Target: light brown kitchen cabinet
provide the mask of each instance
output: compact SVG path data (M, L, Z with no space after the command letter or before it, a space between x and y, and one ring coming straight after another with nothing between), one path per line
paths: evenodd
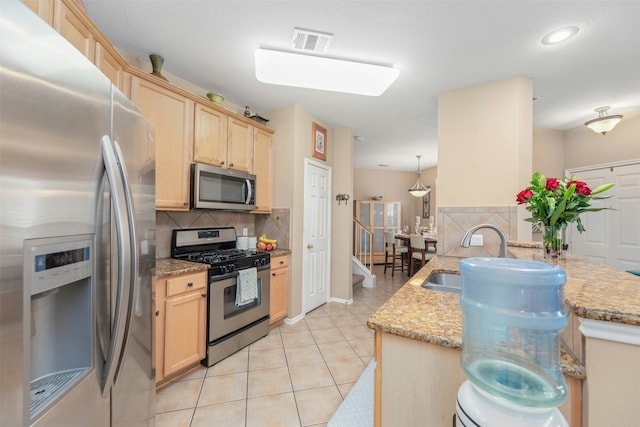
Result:
M133 75L131 81L131 99L154 128L155 140L156 184L156 210L189 210L189 170L192 156L194 109L194 101L177 92L172 91L150 80L157 78L149 75L144 77Z
M207 277L206 272L200 272L169 277L165 279L158 279L155 283L155 341L156 383L160 384L168 381L177 374L197 365L205 357L206 331L206 311Z
M253 156L254 168L253 172L256 176L256 209L251 213L271 213L272 201L272 167L273 163L272 154L272 147L273 133L259 128L254 128L254 154Z
M289 255L271 256L270 299L270 327L274 327L281 323L288 313L289 278Z
M227 160L226 168L252 173L253 171L253 150L254 144L253 135L254 127L250 124L230 116L228 120Z
M88 17L82 12L61 0L55 0L54 4L53 19L53 28L57 31L75 47L89 59L93 62L95 57L95 38L90 26L87 22Z
M193 158L194 162L198 162L226 168L227 162L228 116L222 112L199 103L195 103L195 110L194 147Z
M51 26L53 22L53 2L50 0L22 0L22 2L28 6L32 10L41 18Z
M109 41L100 31L82 8L73 0L23 0L23 2L64 37L86 57L94 63L110 80L116 86L129 96L123 77L124 69L128 66L126 62Z
M364 250L368 251L372 243L373 249L372 256L374 265L384 263L385 252L384 251L384 233L387 229L395 231L400 229L401 215L401 202L369 201L355 201L355 216L362 224L371 229L373 233L373 242L369 242L364 234L355 237L363 240L360 243L360 247Z
M124 86L124 81L123 76L124 72L124 68L120 61L113 52L110 51L110 46L106 46L99 42L96 42L95 47L95 57L94 62L98 69L100 69L105 76L117 87L127 95Z

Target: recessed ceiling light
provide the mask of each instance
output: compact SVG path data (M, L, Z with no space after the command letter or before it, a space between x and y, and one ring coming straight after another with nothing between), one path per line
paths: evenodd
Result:
M574 36L579 30L578 27L573 26L569 26L554 31L548 34L542 38L542 43L546 45L551 45L563 42Z
M308 55L267 49L259 48L255 52L255 71L257 80L264 83L348 93L361 95L376 96L382 95L399 76L399 69L392 67L331 58L313 55Z

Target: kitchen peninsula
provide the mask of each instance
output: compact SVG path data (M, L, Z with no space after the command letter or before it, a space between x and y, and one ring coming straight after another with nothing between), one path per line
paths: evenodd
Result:
M462 314L457 294L424 289L420 286L432 271L458 273L461 258L436 256L414 276L368 320L368 326L375 331L375 358L377 362L375 377L375 426L406 425L450 426L455 407L457 389L467 379L459 365L462 342ZM640 374L634 363L640 356L640 277L570 255L558 264L568 273L564 293L569 323L562 335L561 365L569 389L568 400L559 408L572 426L630 425L635 413L634 403L640 381ZM541 249L510 242L509 256L517 259L542 261Z

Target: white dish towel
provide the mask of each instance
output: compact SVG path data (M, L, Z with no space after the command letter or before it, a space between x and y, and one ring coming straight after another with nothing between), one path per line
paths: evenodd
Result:
M238 271L236 298L235 304L239 307L253 302L258 296L257 270L254 266L253 268L243 269Z

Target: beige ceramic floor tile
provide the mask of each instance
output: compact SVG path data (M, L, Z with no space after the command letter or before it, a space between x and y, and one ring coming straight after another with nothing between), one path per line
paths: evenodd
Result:
M247 400L247 412L246 427L297 427L301 425L299 419L295 398L293 393L286 393L282 394L253 398Z
M331 373L336 384L348 383L357 381L365 367L365 366L361 359L356 357L352 359L339 359L327 361L327 366Z
M289 347L285 348L285 352L287 360L287 364L289 367L298 365L302 364L306 364L314 362L323 362L324 360L321 353L316 344L297 347Z
M341 395L335 385L330 387L316 388L314 389L294 392L303 427L304 426L309 426L329 421L342 402L343 400Z
M325 361L339 359L352 358L357 357L356 352L352 348L347 341L343 341L339 342L327 343L323 343L317 344L320 350Z
M196 406L203 382L200 378L195 380L181 381L177 381L162 388L156 393L156 413L161 413L183 409L192 408Z
M299 321L295 323L290 325L289 324L285 324L280 326L280 331L282 336L289 334L294 333L308 332L309 329L304 321Z
M202 379L206 376L207 372L207 368L203 365L199 365L197 368L185 375L176 380L177 381L189 380L198 379Z
M232 373L246 372L248 369L248 364L249 352L245 349L244 349L220 361L208 369L207 373L207 377L218 375L224 375Z
M311 333L308 329L307 330L295 333L291 333L283 334L282 337L283 345L286 347L296 347L306 345L314 344L315 342Z
M280 368L274 368L254 371L250 371L248 375L248 398L284 393L292 391L292 385L288 368L284 367Z
M212 405L201 406L196 409L191 427L237 427L245 425L246 409L246 399Z
M238 373L207 377L204 381L201 394L198 402L198 406L202 406L243 399L247 398L247 372Z
M350 340L349 343L355 351L359 357L372 356L374 353L374 341L373 336L365 339Z
M287 365L285 354L283 348L273 348L271 349L267 349L249 352L249 370L251 371L256 370L282 367L286 367Z
M332 320L339 328L353 326L362 326L362 322L353 315L347 312L346 314L334 317L331 317Z
M335 328L335 324L327 314L322 316L318 315L318 316L311 318L308 317L304 319L309 329L311 330L318 329Z
M344 400L347 396L350 391L351 391L355 384L355 382L351 383L338 384L337 386Z
M356 326L348 326L339 328L340 332L344 335L346 339L350 341L353 340L372 338L372 331L365 326L361 324Z
M266 349L271 348L278 348L283 346L282 341L281 335L279 332L275 332L271 331L268 335L255 342L249 346L249 351L256 350Z
M335 384L329 370L324 362L319 363L313 363L294 366L289 368L292 383L295 391L313 388L328 386Z
M194 409L190 407L190 409L168 412L160 414L156 414L155 419L155 427L190 427L192 419L194 413Z
M339 329L334 327L335 328L312 330L311 333L316 343L334 342L343 341L345 340L345 336L341 333Z

